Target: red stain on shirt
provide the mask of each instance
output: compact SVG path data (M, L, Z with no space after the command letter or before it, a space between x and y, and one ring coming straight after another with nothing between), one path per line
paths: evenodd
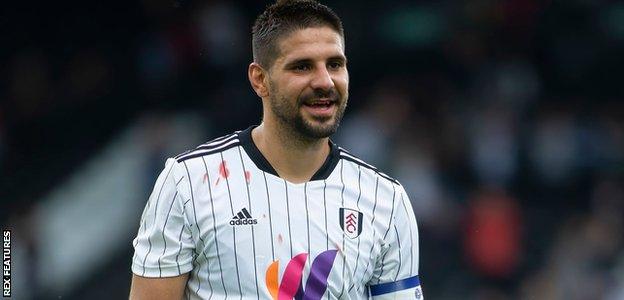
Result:
M220 163L219 168L219 177L216 182L215 185L219 185L218 184L221 178L225 178L224 179L228 178L230 174L229 170L226 165L226 161L224 160Z
M206 172L203 177L203 181L205 184L208 180L208 175Z
M230 177L229 176L229 171L226 165L226 161L222 161L220 165L219 166L219 174L224 178Z
M251 179L251 175L250 171L245 171L245 179L248 184L249 184Z
M277 240L279 244L282 244L283 243L283 239L282 234L278 234Z

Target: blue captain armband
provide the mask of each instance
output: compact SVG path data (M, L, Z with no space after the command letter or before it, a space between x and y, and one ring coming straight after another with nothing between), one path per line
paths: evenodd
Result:
M422 291L420 285L420 281L418 276L411 277L400 280L394 282L382 283L375 285L369 286L370 292L372 299L419 299L423 299Z

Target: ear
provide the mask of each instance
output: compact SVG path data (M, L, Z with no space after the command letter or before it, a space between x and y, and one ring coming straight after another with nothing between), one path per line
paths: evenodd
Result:
M252 62L248 68L248 78L252 87L258 96L262 98L269 96L269 90L266 81L267 74L265 70L256 62Z

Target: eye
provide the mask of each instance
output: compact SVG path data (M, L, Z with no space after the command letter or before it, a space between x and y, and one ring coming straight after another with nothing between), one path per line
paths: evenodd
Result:
M342 67L343 65L343 63L341 62L335 61L328 63L328 67L331 69L338 69Z
M311 69L310 65L306 64L298 64L293 66L292 69L296 71L306 71Z

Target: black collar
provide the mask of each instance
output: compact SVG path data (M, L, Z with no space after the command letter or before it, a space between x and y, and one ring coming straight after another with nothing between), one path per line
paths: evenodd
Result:
M238 137L243 148L251 159L256 165L261 170L279 177L279 176L275 170L256 146L251 136L252 129L257 126L254 125L238 133ZM330 152L320 169L312 176L311 181L327 179L336 166L340 158L338 146L337 146L329 139Z

